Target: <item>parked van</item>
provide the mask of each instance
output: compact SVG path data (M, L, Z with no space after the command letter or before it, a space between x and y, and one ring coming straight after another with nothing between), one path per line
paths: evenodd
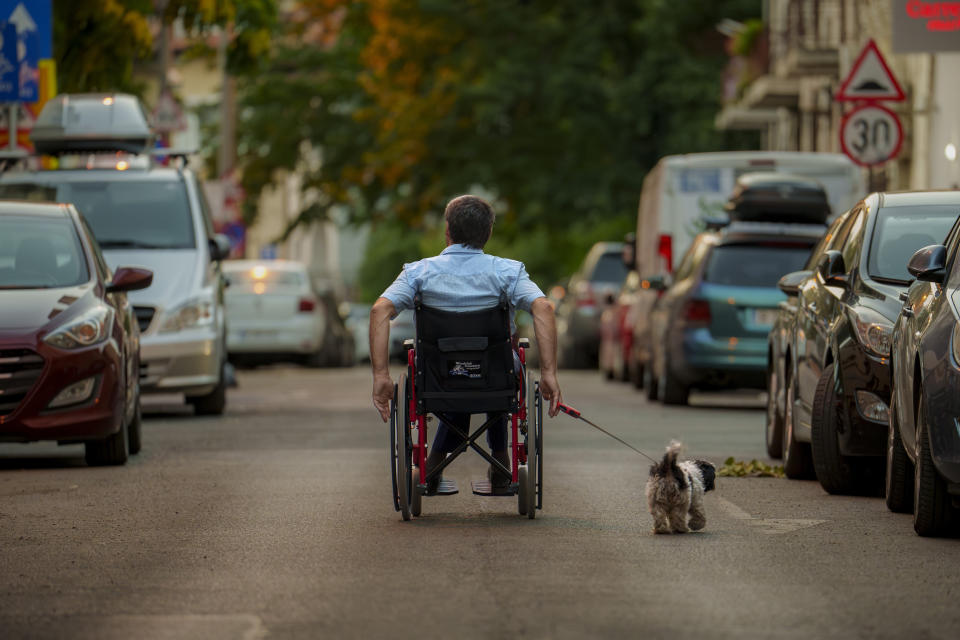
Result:
M866 187L861 169L842 154L803 152L774 152L752 151L689 154L663 157L647 175L643 182L638 214L636 237L635 268L641 279L657 277L669 280L674 270L690 246L694 237L708 227L708 223L729 218L726 206L740 177L752 173L777 173L816 179L826 192L832 218L848 209L864 196ZM633 345L627 365L630 376L638 385L647 384L650 395L655 394L654 381L649 370L651 330L650 313L657 298L657 292L647 286L635 298L634 307L628 314L633 326Z

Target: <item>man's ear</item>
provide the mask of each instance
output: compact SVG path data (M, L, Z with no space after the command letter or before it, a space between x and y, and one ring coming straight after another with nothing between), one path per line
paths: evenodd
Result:
M450 234L449 226L445 226L445 237L447 246L449 246L453 244Z

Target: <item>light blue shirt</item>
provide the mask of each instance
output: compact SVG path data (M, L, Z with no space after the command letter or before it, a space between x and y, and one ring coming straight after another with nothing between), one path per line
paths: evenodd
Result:
M538 286L532 282L521 262L485 254L481 249L476 249L460 244L452 244L437 256L406 264L396 280L381 294L392 302L397 312L413 308L415 295L420 292L423 305L447 311L466 312L489 308L498 304L501 294L506 295L512 308L530 311L533 301L544 295Z

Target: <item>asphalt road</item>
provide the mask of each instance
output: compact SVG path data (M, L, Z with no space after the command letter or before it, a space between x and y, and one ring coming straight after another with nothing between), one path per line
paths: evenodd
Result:
M405 523L391 505L386 429L369 404L369 371L271 368L240 372L240 388L231 391L227 416L199 419L174 404L152 404L144 424L144 451L123 468L85 468L80 447L0 445L0 638L585 638L955 638L960 624L960 540L916 537L909 516L889 514L881 499L826 496L817 483L757 478L719 478L718 490L707 495L707 527L702 533L655 537L642 495L649 462L586 425L563 415L545 424L545 507L534 522L517 515L515 498L480 498L469 493L469 481L485 473L476 455L458 460L448 474L460 483L460 495L424 499L424 517ZM688 455L714 460L763 458L762 414L756 397L736 395L695 396L696 407L680 409L651 405L628 386L604 382L590 372L561 372L566 401L638 448L657 455L672 437L687 443Z

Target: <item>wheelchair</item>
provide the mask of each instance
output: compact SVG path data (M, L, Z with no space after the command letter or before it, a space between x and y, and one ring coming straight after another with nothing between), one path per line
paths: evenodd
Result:
M390 450L394 508L407 521L420 516L429 481L437 477L453 460L470 448L511 479L507 489L494 495L516 496L518 513L534 520L537 509L542 509L543 467L542 398L539 385L526 371L525 350L530 347L528 339L519 339L515 351L510 329L510 307L505 297L494 307L474 312L450 312L424 306L418 297L415 301L415 338L404 341L407 352L407 371L394 386L394 394L390 407ZM428 424L434 415L441 420L446 412L495 414L471 433L443 420L463 441L437 468L425 475L428 444ZM508 416L510 469L506 467L478 444L477 439L502 418L502 413ZM489 481L473 481L473 494L494 496ZM437 494L456 493L455 484L443 479Z

